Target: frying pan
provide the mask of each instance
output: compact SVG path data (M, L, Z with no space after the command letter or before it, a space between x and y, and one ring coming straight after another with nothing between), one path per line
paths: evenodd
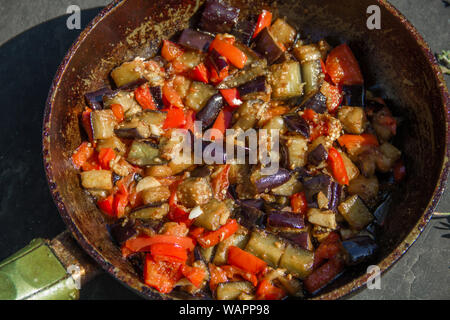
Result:
M133 267L121 257L120 251L111 240L107 230L107 221L80 185L78 174L69 160L72 152L82 141L78 116L84 108L83 94L97 89L110 82L109 73L111 69L137 56L148 58L157 52L161 39L169 38L188 26L191 20L195 20L204 0L116 0L104 9L81 34L62 62L51 86L45 109L42 137L44 164L51 193L68 230L53 240L36 239L28 246L0 264L0 299L71 299L79 297L79 287L99 272L99 266L134 291L150 299L171 299L188 298L179 293L163 295L143 284ZM300 32L303 38L308 35L315 41L325 37L332 45L347 41L359 60L368 86L383 94L396 115L400 115L404 121L398 137L405 159L407 170L406 182L392 194L394 200L379 238L381 248L369 264L376 264L383 273L398 260L415 241L428 223L444 189L449 167L448 158L449 95L440 70L428 46L412 25L388 2L380 0L347 0L343 6L341 1L325 0L281 0L277 1L253 0L231 0L230 3L244 11L259 11L265 7L288 19ZM367 264L348 270L331 285L324 289L315 299L338 299L362 287L368 279ZM367 8L374 3L381 9L382 29L367 29Z

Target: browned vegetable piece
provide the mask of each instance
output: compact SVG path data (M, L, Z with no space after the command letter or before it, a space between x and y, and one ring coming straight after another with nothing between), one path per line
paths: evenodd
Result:
M197 112L201 110L206 104L213 95L217 93L217 90L213 86L199 82L193 81L190 88L189 93L186 98L186 106L192 109Z
M111 110L96 110L91 113L91 123L93 134L94 139L106 139L110 138L114 136L114 128L117 123L114 115Z
M286 47L289 47L294 43L295 39L297 33L295 29L291 26L283 19L278 18L272 25L270 28L270 30L277 41L281 43Z
M350 225L353 229L361 230L365 227L371 222L372 222L374 218L365 205L357 195L353 195L340 204L338 208L340 213Z
M222 265L227 263L227 254L229 246L237 246L243 250L249 239L249 233L247 229L240 227L238 231L230 237L224 240L217 245L217 249L213 261L213 263L217 265Z
M118 128L114 130L114 133L119 137L125 139L145 139L150 137L151 133L149 127L147 126L142 122L137 120L132 120L134 121L128 121L121 124Z
M170 210L169 204L165 203L164 204L160 204L145 206L138 208L134 210L130 213L130 217L137 219L148 220L158 220L164 218L169 212L169 208Z
M112 172L108 170L93 170L91 171L87 171L80 173L82 186L87 189L91 189L108 190L112 189L113 186L112 181Z
M349 180L350 181L357 177L359 175L359 171L357 167L345 153L341 151L339 151L340 154L343 160L347 173Z
M124 155L126 152L126 145L118 138L116 136L106 139L98 140L97 142L96 151L100 153L101 149L109 148L113 149L116 153L120 155Z
M218 300L234 300L239 298L243 294L251 294L255 290L254 286L250 282L246 281L236 281L232 282L228 282L219 284L216 290L216 296Z
M281 268L287 269L288 272L301 279L305 278L311 273L313 269L314 259L314 252L306 250L289 244L286 249L280 261L279 266Z
M323 211L319 209L314 208L310 208L307 213L308 221L313 224L317 225L331 229L336 229L337 226L335 213L333 211L329 210Z
M380 146L379 151L380 151L377 157L376 158L376 164L378 169L382 172L386 172L390 171L393 167L395 163L401 156L401 151L396 148L396 147L389 143L385 142Z
M206 204L212 197L212 193L211 186L205 178L188 178L181 183L178 187L177 192L177 198L180 203L186 207L193 208L197 206Z
M364 110L360 107L342 106L338 113L338 118L341 122L345 131L349 133L356 134L362 134L365 130L367 122Z
M260 33L257 38L255 50L261 54L266 58L269 65L270 65L277 61L283 53L283 50L277 42L270 30L266 26Z
M160 202L164 202L168 200L170 196L170 192L169 187L165 186L158 186L160 187L156 187L145 189L142 193L142 197L144 204L151 204Z
M369 178L365 177L361 175L351 181L348 187L349 194L354 195L358 195L368 204L373 202L377 195L379 190L379 184L378 180L376 176Z
M289 61L279 64L272 65L270 69L271 71L271 75L269 78L270 84L272 87L272 97L275 99L288 99L294 97L301 96L303 93L303 86L301 72L300 67L300 63L296 61Z
M269 265L273 267L278 267L280 259L283 254L285 250L286 244L280 239L274 235L263 231L257 230L252 232L250 239L246 246L245 250L249 252L263 260Z
M201 209L203 212L199 217L195 218L194 223L197 226L202 227L209 230L217 230L218 228L226 223L230 215L230 211L224 202L218 200L214 198L207 203L201 206Z
M142 75L140 71L144 69L144 60L137 59L130 62L126 62L112 71L111 76L115 83L117 87L120 87L133 82L141 78Z
M308 147L308 141L305 137L298 135L290 136L284 137L283 141L286 146L288 150L289 163L290 169L294 169L299 167L303 167L306 163L306 159Z

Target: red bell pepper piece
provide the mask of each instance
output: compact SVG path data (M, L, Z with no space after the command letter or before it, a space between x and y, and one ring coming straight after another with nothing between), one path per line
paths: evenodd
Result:
M372 134L364 134L358 135L344 134L338 138L338 143L343 147L344 147L350 152L355 149L357 149L363 146L378 146L379 144L378 140L376 136Z
M225 100L229 106L234 107L239 107L243 103L239 95L237 88L234 88L230 89L221 89L220 91Z
M221 38L216 37L211 44L209 50L211 51L214 49L221 55L227 59L231 64L240 69L244 68L245 64L247 60L247 57L244 52L228 42L220 39Z
M309 141L313 141L320 136L327 135L328 135L329 131L329 124L325 120L321 120L316 112L311 109L305 109L302 117L307 121L310 126L311 130L310 137Z
M210 68L210 82L215 85L219 84L221 82L228 76L229 66L225 67L227 68L224 68L219 75L214 67Z
M163 87L163 98L165 105L171 107L173 106L179 108L184 108L184 105L182 100L180 96L171 83L165 83Z
M264 280L262 281L261 281L256 291L256 299L259 300L280 300L286 297L286 292L282 289L275 286L268 280Z
M394 179L397 183L402 181L406 175L406 168L403 162L403 160L399 159L395 164L393 170L394 175Z
M146 251L150 250L150 246L157 243L162 243L171 244L191 251L195 248L194 242L191 238L187 237L180 237L168 235L156 235L151 237L147 236L140 236L133 239L130 239L125 242L125 246L129 249L134 252Z
M172 108L162 110L167 112L167 116L165 121L163 125L163 129L167 129L180 128L184 127L186 124L186 120L185 115L182 109L175 107L170 107Z
M196 114L193 110L189 110L185 112L185 123L183 127L181 128L188 130L189 130L192 132L194 132L194 125L196 118Z
M305 215L308 209L307 203L306 196L304 192L293 194L290 199L291 204L292 212L299 213L303 215Z
M229 185L229 179L228 177L231 166L230 164L226 164L222 166L221 170L212 180L211 185L212 183L213 194L215 198L221 201L225 200L226 198L227 192Z
M191 75L192 79L200 82L207 83L209 82L208 70L205 65L204 63L201 63L198 65L192 70Z
M135 89L134 94L136 100L141 106L144 110L157 110L157 108L152 95L149 88L147 84L145 84Z
M341 104L343 99L343 96L341 88L339 86L335 86L325 81L324 81L321 88L321 92L327 99L327 108L330 113L334 113Z
M186 263L188 257L186 249L173 244L163 243L156 243L150 246L151 255L152 255L154 260L157 261L178 262L183 264Z
M164 59L168 61L172 61L183 54L184 53L183 49L176 44L170 41L164 39L163 44L161 51L161 54Z
M74 165L77 169L80 169L94 154L94 148L90 147L88 142L83 142L76 150L73 154L71 158Z
M124 118L124 113L122 105L118 104L112 104L110 107L115 117L119 123L123 122Z
M126 214L125 209L128 204L128 194L125 194L121 192L118 192L114 197L114 204L113 204L116 216L119 218L123 217Z
M223 140L226 132L226 129L229 129L231 125L232 119L232 111L229 109L225 108L220 111L220 112L215 121L212 127L212 129L218 130L216 131L212 131L211 137L211 140Z
M189 236L195 239L196 239L202 235L204 233L205 229L201 227L197 227L193 229L192 229L189 234Z
M149 286L154 288L160 292L166 294L171 292L175 286L175 285L182 277L181 268L181 264L177 263L171 263L163 261L159 261L157 262L153 260L150 254L147 254L145 259L144 270L144 282Z
M328 165L330 166L331 170L332 173L337 182L341 184L342 185L347 185L349 184L349 180L347 172L345 167L344 162L340 154L335 148L331 147L329 150L328 155Z
M188 265L183 265L181 269L183 276L187 278L195 287L199 288L205 279L206 275L206 273L204 269L196 267L186 266Z
M328 261L320 267L314 271L304 280L304 284L305 288L308 292L313 293L317 291L326 285L334 279L341 273L344 268L344 262L340 258L336 256Z
M190 226L193 222L194 221L189 219L189 213L185 211L177 205L175 205L170 207L170 210L168 216L171 221L176 222L183 223L188 226Z
M113 205L114 195L111 194L106 198L97 202L98 207L105 213L111 216L115 217Z
M331 51L328 56L326 62L326 68L327 72L330 76L334 84L351 85L358 85L364 83L364 80L360 70L359 64L350 48L346 44L342 44Z
M228 249L228 258L227 260L228 264L235 266L250 273L254 274L258 274L266 268L267 264L262 260L252 254L245 251L235 246L230 246Z
M258 282L258 280L255 274L246 271L239 268L235 266L229 265L225 265L221 267L226 273L227 277L232 280L236 280L236 277L239 277L250 282L256 287Z
M209 283L211 291L214 292L219 284L222 283L229 281L226 272L220 267L210 263L209 266L210 275L210 279Z
M110 168L110 161L114 160L116 157L116 155L113 149L109 148L104 148L100 150L98 157L99 162L103 170L109 170Z
M264 10L263 10L261 14L259 16L257 22L256 28L252 37L252 39L256 38L257 36L264 28L269 27L271 26L272 18L272 14L270 11Z
M228 238L232 235L238 230L239 226L236 220L230 219L227 223L217 230L209 232L197 238L198 243L204 248L206 248L214 246L220 242Z

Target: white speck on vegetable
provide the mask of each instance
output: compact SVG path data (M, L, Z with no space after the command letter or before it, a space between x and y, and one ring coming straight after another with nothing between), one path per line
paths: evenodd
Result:
M203 211L200 206L198 206L191 210L191 211L189 215L189 219L191 220L196 218L203 214Z

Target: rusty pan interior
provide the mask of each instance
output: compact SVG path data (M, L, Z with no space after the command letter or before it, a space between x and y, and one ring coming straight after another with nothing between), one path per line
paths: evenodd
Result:
M389 214L381 240L381 249L372 263L378 264L383 271L393 264L417 238L430 218L444 187L447 173L447 109L449 102L448 93L437 65L427 46L411 25L392 7L383 1L377 1L381 9L382 29L370 31L366 28L367 7L376 1L366 0L347 0L344 5L339 1L296 0L280 1L276 3L276 11L281 16L286 16L291 24L295 25L303 37L310 36L314 41L326 36L332 45L344 41L350 44L360 62L368 87L377 84L380 91L393 107L394 114L405 119L400 135L408 173L405 185L394 196L395 200ZM201 7L203 1L187 0L127 0L113 2L93 21L70 50L57 73L46 106L43 134L43 156L50 187L57 206L65 222L84 249L106 270L121 281L146 297L168 299L177 297L162 295L142 284L132 267L122 259L119 249L112 243L108 234L104 217L80 186L78 174L69 160L71 153L81 142L78 116L84 107L83 94L99 88L110 81L108 72L123 61L132 59L138 55L147 58L155 54L158 49L161 39L170 37L188 26L190 20ZM366 280L366 265L347 272L317 298L329 299L338 298L360 287ZM273 7L269 1L229 1L243 10L259 10L263 7Z

